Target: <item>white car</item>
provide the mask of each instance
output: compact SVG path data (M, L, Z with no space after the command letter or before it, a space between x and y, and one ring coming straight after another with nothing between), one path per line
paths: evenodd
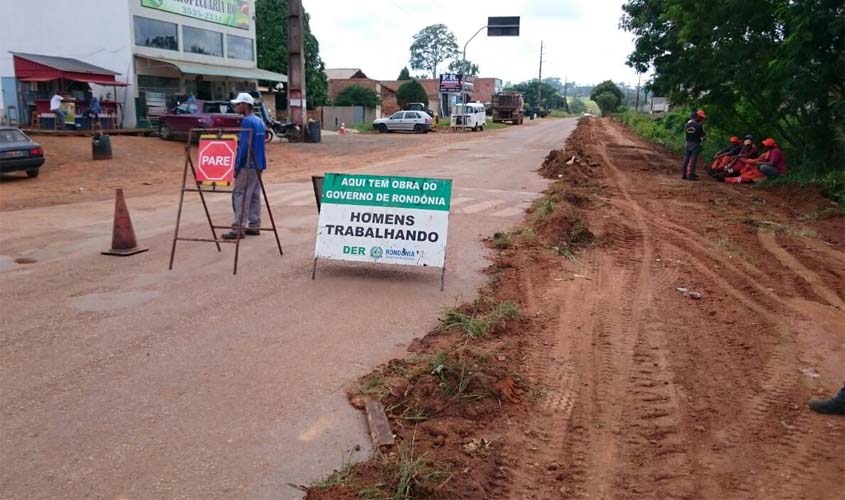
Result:
M420 111L399 111L389 117L378 119L373 122L373 128L381 133L397 131L406 131L418 133L426 133L430 131L432 127L432 118L427 113Z
M456 104L453 108L451 116L451 127L456 128L469 128L475 131L484 129L486 122L486 111L484 105L479 102L471 102L466 104Z

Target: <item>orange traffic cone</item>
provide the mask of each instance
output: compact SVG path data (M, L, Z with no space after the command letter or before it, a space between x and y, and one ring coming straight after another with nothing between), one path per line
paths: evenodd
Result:
M107 255L128 256L147 251L149 248L139 248L136 239L127 206L124 197L122 189L117 189L114 216L112 245L110 250L103 251L102 254Z

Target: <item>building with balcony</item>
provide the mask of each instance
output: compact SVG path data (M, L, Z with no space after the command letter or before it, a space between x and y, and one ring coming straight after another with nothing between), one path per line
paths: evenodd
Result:
M226 99L241 91L256 90L258 81L266 81L273 85L288 81L285 75L257 69L254 0L76 0L72 1L30 0L25 2L11 2L0 19L0 117L25 123L36 108L36 101L48 99L56 90L83 104L92 95L106 102L114 102L118 121L123 127L133 127L145 117L159 113L179 100L191 96L203 100ZM113 86L64 73L53 79L18 77L15 72L15 53L33 56L61 58L74 68L86 63L115 76Z

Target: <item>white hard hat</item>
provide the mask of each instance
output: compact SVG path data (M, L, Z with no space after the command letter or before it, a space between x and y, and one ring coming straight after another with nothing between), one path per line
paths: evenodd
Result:
M231 101L232 104L245 103L253 106L255 102L253 97L247 93L243 92L238 94L238 95L235 99Z

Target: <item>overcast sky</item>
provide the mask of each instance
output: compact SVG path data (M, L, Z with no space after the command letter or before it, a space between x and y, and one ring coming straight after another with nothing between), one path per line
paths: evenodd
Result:
M558 77L584 84L597 83L607 79L636 84L636 73L623 63L633 47L631 34L618 29L623 0L333 0L304 0L305 9L311 14L311 29L320 42L321 55L328 68L353 67L362 69L369 77L377 79L395 79L402 67L409 63L409 48L414 34L427 25L443 23L456 35L460 47L481 27L485 25L488 16L521 16L521 37L487 37L485 29L467 47L467 59L479 64L481 76L496 77L515 83L538 77L540 42L544 40L543 77ZM422 72L412 70L412 76Z

